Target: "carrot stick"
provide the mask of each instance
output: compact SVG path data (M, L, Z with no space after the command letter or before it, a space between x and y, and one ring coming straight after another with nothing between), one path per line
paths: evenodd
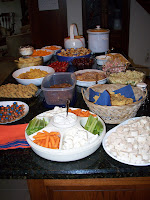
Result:
M44 130L43 130L42 134L41 132L39 132L35 135L33 136L34 140L32 141L38 145L48 148L57 149L59 149L60 137L59 138L60 133L58 132L53 132L55 131L48 132Z
M48 145L50 137L48 135L45 142L45 147L48 148Z
M48 147L51 148L52 148L51 142L49 140Z
M59 146L60 138L56 138L56 139L55 143L54 148L57 147L55 148L59 148Z

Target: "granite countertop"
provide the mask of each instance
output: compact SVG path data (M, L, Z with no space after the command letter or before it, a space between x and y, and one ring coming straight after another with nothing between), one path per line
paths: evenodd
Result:
M36 154L30 148L26 149L4 150L0 150L0 178L3 179L71 179L94 178L109 178L132 177L146 177L150 176L150 166L140 167L131 166L126 164L121 163L113 159L106 153L101 145L98 150L91 155L83 159L77 161L61 163L47 160L40 157ZM11 125L24 123L28 123L34 116L50 109L51 108L47 108L43 102L43 94L41 93L38 97L33 99L26 102L29 106L30 110L28 114L23 118L17 122L10 123ZM84 101L80 92L80 88L78 86L75 94L77 94L76 98L77 100L73 107L88 109ZM142 105L137 115L138 116L146 115L148 116L150 112L150 106L148 103L144 108L144 110ZM4 83L11 82L15 82L10 75ZM114 127L116 125L110 125L106 124L107 131Z

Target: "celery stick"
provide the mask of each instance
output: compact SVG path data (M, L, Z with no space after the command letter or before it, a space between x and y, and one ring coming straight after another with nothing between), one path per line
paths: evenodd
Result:
M89 116L84 128L85 128L87 131L92 123L94 117L91 115Z
M93 132L98 120L98 118L93 118L92 124L90 126L88 130L89 132L93 133Z
M35 117L36 118L34 118L30 121L27 129L26 130L27 134L30 135L40 130L46 126L47 124L47 123L43 117L43 119L39 119Z
M100 134L103 130L103 126L101 122L99 121L97 121L97 123L93 132L93 134L95 134L96 136L96 134L100 135Z

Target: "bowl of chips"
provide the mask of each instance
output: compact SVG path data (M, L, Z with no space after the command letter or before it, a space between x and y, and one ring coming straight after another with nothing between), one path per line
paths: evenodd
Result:
M52 68L47 66L29 66L31 67L22 68L15 71L12 75L14 79L16 79L17 82L24 85L28 85L32 83L37 86L40 86L44 78L47 74L52 74L56 71Z
M145 100L147 95L147 90L146 92L137 87L131 86L132 89L135 97L135 101L132 103L133 102L129 102L129 104L124 103L123 105L122 101L122 97L121 99L119 94L118 99L114 99L118 101L117 105L115 100L115 104L109 105L100 105L97 103L90 101L90 96L91 96L90 92L91 88L94 92L97 92L97 95L94 96L94 98L98 97L106 91L110 94L115 91L119 89L121 89L127 85L117 84L98 84L91 86L86 89L82 88L81 90L83 98L85 102L91 111L99 116L103 119L105 123L112 124L118 124L130 118L132 118L136 116L137 112L142 104L143 104Z

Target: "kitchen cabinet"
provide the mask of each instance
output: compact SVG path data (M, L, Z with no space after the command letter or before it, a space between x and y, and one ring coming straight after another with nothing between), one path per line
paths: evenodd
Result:
M109 200L113 199L120 200L145 200L149 199L150 191L150 177L141 177L137 178L105 178L99 179L101 178L89 179L58 179L53 180L53 179L49 180L45 179L46 180L28 180L28 185L31 197L31 200L39 200L43 199L48 200L48 199L55 200L59 199L64 200L68 199L77 200L81 200L79 199L86 200Z
M60 0L58 1L59 5L59 9L51 10L44 10L40 11L39 8L38 4L38 0L31 0L33 1L28 1L29 19L31 28L32 42L32 46L35 48L42 48L43 46L54 45L58 45L63 46L64 40L64 38L68 35L67 24L67 11L66 0ZM44 0L43 4L46 3Z
M106 28L110 30L109 43L110 50L112 48L119 50L121 49L128 57L129 34L129 28L130 8L130 0L99 0L91 1L93 0L85 1L87 0L82 0L83 12L83 35L85 36L86 40L88 40L87 31L89 28L96 28L96 25L100 25L102 28Z

